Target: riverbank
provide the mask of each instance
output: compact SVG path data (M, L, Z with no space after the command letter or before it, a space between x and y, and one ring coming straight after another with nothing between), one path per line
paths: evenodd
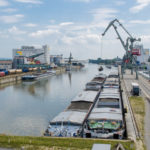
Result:
M0 85L11 83L21 81L22 77L23 76L27 74L31 74L36 73L32 71L32 72L23 73L19 73L5 76L4 77L0 77ZM65 72L66 70L67 69L63 67L59 67L55 69L53 70L55 70L57 75ZM42 72L44 71L43 69Z
M0 147L7 148L12 148L19 149L23 147L27 150L42 150L51 149L55 150L59 149L60 150L64 150L68 149L73 150L91 150L92 147L94 143L105 144L111 144L111 150L113 150L117 144L121 143L124 147L126 149L131 150L135 150L135 146L133 141L127 140L121 141L123 140L108 140L90 139L72 138L61 138L43 137L28 137L14 136L0 135Z

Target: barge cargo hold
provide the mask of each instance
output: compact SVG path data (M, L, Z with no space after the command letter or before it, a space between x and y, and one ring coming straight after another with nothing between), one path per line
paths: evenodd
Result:
M101 73L101 74L98 75L91 80L93 81L88 82L86 85L86 86L85 90L89 90L94 91L92 90L97 91L101 89L104 82L107 76L106 75Z

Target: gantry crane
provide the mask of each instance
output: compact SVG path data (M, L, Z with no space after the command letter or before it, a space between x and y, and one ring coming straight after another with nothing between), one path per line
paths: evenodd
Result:
M137 69L136 60L136 59L133 54L132 51L134 47L134 42L142 40L140 38L138 39L134 38L126 29L119 21L118 19L113 19L115 20L111 21L107 27L102 35L103 37L109 29L111 27L113 27L122 45L126 52L126 56L125 54L126 59L131 66L131 74L133 74L133 65L135 65L136 69L136 79L138 79ZM117 24L115 26L115 23L118 23L119 26L126 32L128 36L126 40L126 42L124 42L119 33L117 29ZM123 62L122 75L123 76L124 69L126 68L126 64L127 63Z

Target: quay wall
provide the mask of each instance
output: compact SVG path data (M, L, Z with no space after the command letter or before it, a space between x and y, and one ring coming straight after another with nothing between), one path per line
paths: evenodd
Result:
M56 75L66 72L66 68L64 67L60 67L53 70L57 71L56 72Z
M9 76L0 77L0 85L3 84L14 82L20 81L22 76L23 76L27 73L21 73L22 74L7 75Z
M3 76L5 77L0 77L0 85L8 83L17 82L17 81L21 81L22 77L23 76L27 74L32 74L35 72L29 72L25 73L20 73L11 75ZM53 70L57 71L56 72L56 74L60 74L65 72L67 70L63 67L61 67Z

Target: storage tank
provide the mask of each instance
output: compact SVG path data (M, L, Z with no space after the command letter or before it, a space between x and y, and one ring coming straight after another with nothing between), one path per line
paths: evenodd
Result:
M15 74L16 73L16 69L11 69L7 72L9 72L9 74Z
M5 76L5 72L0 72L0 77L1 77Z
M33 68L33 71L36 71L37 69L38 68Z
M34 68L29 68L29 71L32 71L33 69Z
M22 69L16 69L16 73L22 73Z

